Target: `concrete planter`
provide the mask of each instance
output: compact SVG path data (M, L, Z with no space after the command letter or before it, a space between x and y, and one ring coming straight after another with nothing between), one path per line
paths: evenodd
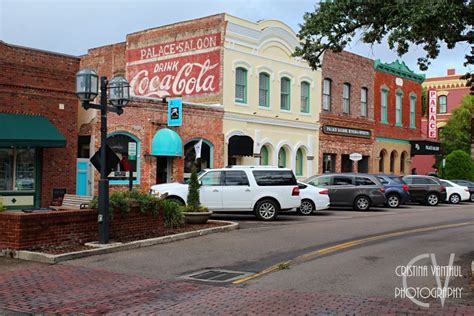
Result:
M212 212L208 211L210 212L185 212L185 223L188 224L206 224L212 214Z

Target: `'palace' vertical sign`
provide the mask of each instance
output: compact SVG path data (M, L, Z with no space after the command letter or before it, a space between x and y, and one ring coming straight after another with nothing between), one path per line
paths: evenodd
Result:
M437 139L437 94L436 90L428 90L429 99L428 112L428 138Z
M134 49L127 51L127 76L130 83L131 94L137 96L144 96L154 98L161 98L169 96L186 96L218 93L220 77L220 56L221 34L215 33L200 36L192 37L171 42L167 42Z

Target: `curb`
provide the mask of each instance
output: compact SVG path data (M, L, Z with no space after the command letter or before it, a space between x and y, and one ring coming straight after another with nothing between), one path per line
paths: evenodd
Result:
M111 253L126 250L136 249L138 248L173 242L196 237L222 232L226 232L235 230L239 228L239 224L235 222L216 220L209 220L209 222L227 224L229 225L224 226L204 229L172 235L129 242L121 244L114 244L100 248L86 250L55 255L37 252L22 250L0 250L0 257L7 257L30 261L53 264L64 261L76 259L91 256Z

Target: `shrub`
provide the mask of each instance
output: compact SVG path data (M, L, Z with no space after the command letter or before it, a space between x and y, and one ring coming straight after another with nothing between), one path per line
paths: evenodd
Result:
M470 157L465 151L461 150L455 150L446 157L445 174L445 179L457 179L474 180L474 163Z
M199 193L200 185L197 176L197 171L195 166L193 164L191 171L191 175L188 187L187 203L186 210L188 212L207 212L207 208L201 206Z
M184 207L183 207L172 201L164 200L163 203L163 212L164 226L167 228L176 228L180 227L184 225Z
M6 209L6 208L3 203L4 202L0 200L0 212L7 210Z

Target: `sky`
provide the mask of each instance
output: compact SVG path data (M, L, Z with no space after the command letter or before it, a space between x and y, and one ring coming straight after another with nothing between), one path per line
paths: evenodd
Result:
M314 11L317 0L174 0L144 0L140 1L126 0L104 0L100 1L84 0L0 0L0 39L8 43L78 56L86 54L88 49L124 41L127 34L172 23L206 16L219 13L226 13L252 21L267 19L277 19L287 24L297 32L305 12ZM383 62L392 62L397 58L404 61L410 69L418 73L424 73L428 77L445 75L447 68L455 68L457 73L463 74L469 69L463 66L464 56L470 49L468 45L459 45L454 49L443 48L438 58L433 61L427 73L420 71L416 63L418 57L424 57L424 51L416 46L407 54L400 58L384 44L370 45L355 40L346 50L373 59L379 59Z

